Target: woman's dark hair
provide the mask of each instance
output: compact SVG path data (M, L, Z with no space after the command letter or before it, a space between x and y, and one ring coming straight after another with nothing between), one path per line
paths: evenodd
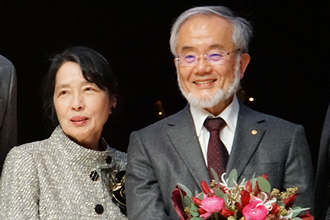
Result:
M92 49L85 47L80 46L76 46L67 49L63 52L54 56L51 60L51 64L46 76L45 76L42 89L43 93L43 100L44 102L43 109L46 117L50 119L53 125L56 126L59 124L56 113L53 101L53 97L55 88L56 75L61 66L66 62L72 62L77 63L80 67L82 71L83 77L88 81L94 83L101 89L107 92L110 99L117 98L117 83L116 78L107 61L102 55Z

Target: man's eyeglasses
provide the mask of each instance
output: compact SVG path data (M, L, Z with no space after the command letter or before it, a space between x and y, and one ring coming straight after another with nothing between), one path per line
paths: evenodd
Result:
M197 64L198 60L204 58L209 64L213 65L217 65L222 64L225 59L223 58L231 53L234 53L240 51L240 49L238 49L228 52L223 51L211 52L203 54L198 55L192 54L185 54L179 55L179 57L174 59L179 62L177 63L182 66L193 66Z

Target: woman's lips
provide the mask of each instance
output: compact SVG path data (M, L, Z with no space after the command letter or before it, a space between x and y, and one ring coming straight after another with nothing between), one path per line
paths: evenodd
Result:
M72 124L78 125L82 125L86 123L86 122L89 118L82 116L75 116L71 118L70 121L74 123Z

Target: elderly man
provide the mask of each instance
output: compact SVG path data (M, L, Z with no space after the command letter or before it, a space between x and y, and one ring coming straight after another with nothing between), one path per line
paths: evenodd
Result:
M2 167L6 156L9 151L13 146L17 144L17 117L16 113L17 107L17 101L16 74L15 69L13 65L9 60L4 57L0 55L0 175L1 173Z
M201 180L206 180L209 184L212 177L211 167L220 175L225 171L230 172L233 168L237 169L239 180L252 177L254 173L258 175L267 174L272 187L282 189L295 186L299 187L299 195L296 201L297 205L307 207L312 206L313 182L313 173L309 149L302 126L293 124L278 118L254 111L243 105L236 97L235 93L243 76L250 59L248 52L248 44L252 31L249 24L245 19L235 16L227 7L200 7L189 9L179 16L172 27L170 44L177 72L180 90L189 103L183 110L141 130L131 134L128 152L128 164L126 180L128 211L128 217L135 220L156 219L178 219L171 202L171 194L178 182L188 187L192 192L201 191L199 184ZM220 128L212 127L214 124Z

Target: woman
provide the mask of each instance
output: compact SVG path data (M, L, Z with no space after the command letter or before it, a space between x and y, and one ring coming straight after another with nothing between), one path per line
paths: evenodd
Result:
M116 105L116 81L108 63L102 55L88 48L82 47L73 47L54 57L44 83L44 93L45 109L55 124L59 124L48 139L22 145L11 150L6 159L1 178L0 201L0 219L127 219L120 211L119 207L112 201L111 189L114 184L113 177L117 172L126 168L126 154L110 148L101 135L103 127Z

